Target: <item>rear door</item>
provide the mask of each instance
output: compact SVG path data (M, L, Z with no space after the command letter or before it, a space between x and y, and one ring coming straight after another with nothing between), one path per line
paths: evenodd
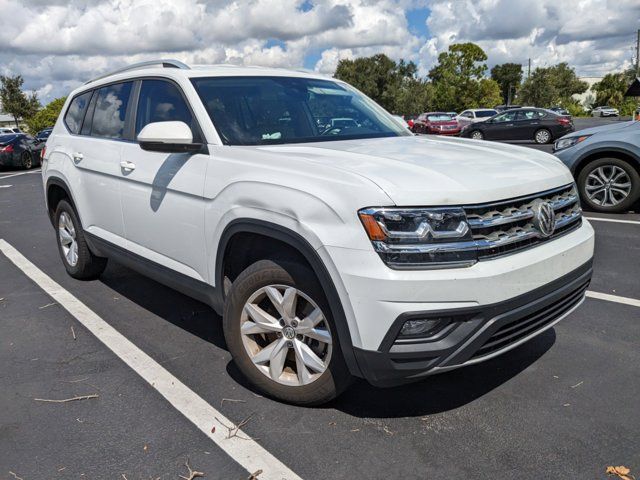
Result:
M120 246L124 246L124 228L120 200L119 186L121 149L124 144L127 123L130 118L130 99L133 82L122 82L103 86L74 98L64 119L69 135L63 141L66 155L70 158L70 163L77 170L68 176L76 179L72 187L83 228L88 232Z
M540 128L541 122L541 116L545 115L538 110L529 109L525 110L518 110L515 122L513 137L514 140L533 140L535 131Z
M134 141L123 146L122 156L123 168L120 174L124 223L128 249L139 256L201 281L205 281L207 277L207 267L204 237L204 201L203 196L205 177L209 160L209 154L169 153L145 151ZM137 105L132 133L134 139L148 123L167 121L182 121L191 128L195 142L203 142L201 130L179 86L169 79L152 78L140 80L136 86Z

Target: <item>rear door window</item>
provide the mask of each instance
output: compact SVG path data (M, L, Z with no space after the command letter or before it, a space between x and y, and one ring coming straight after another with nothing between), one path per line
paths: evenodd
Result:
M74 97L64 117L64 123L72 134L79 134L82 123L92 92L90 91Z
M95 107L91 128L91 136L116 139L122 139L124 136L127 109L132 88L132 82L109 85L101 88L97 91Z

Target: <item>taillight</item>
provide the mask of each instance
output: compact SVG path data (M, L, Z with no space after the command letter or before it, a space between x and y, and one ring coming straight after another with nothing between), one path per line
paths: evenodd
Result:
M564 125L569 125L571 122L572 121L568 118L564 117L558 117L557 120L558 123Z
M45 158L46 152L46 146L42 148L40 156L43 161Z
M12 145L8 145L4 147L5 148L0 147L0 152L6 153L10 153L14 150Z

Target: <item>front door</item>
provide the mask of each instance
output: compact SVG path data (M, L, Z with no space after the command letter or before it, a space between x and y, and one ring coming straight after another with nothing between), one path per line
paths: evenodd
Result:
M123 146L121 181L123 215L128 249L138 255L200 281L205 281L208 275L204 239L204 206L203 191L209 155L201 154L151 152L142 150L136 141ZM182 121L191 127L195 142L203 142L200 130L179 86L170 81L162 79L146 79L141 81L135 117L135 139L145 125L153 122L170 121Z
M516 115L516 111L507 111L489 121L485 122L483 126L485 131L485 138L491 140L511 140L514 134L514 128Z

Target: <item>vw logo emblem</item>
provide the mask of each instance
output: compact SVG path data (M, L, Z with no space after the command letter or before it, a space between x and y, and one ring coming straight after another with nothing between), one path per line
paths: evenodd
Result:
M555 227L555 211L550 203L538 199L534 201L532 208L534 216L533 221L534 227L540 232L541 236L545 238L550 236L554 233Z
M283 334L286 339L291 340L295 338L296 334L296 333L293 327L289 326L285 326L283 330Z

